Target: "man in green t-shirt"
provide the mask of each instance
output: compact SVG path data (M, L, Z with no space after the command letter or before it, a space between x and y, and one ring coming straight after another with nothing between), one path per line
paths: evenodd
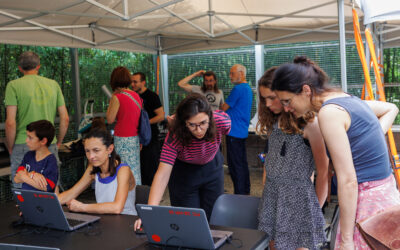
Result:
M25 143L26 137L26 126L30 123L39 120L47 120L54 124L54 121L57 111L60 118L59 133L48 149L58 158L58 148L62 142L67 131L69 122L68 114L60 87L56 81L38 75L40 64L40 58L35 52L27 51L21 54L19 58L18 65L19 69L25 76L9 82L6 87L5 97L6 113L5 131L6 133L6 143L10 156L12 176L13 181L17 169L25 154L29 149ZM19 187L15 182L13 187Z

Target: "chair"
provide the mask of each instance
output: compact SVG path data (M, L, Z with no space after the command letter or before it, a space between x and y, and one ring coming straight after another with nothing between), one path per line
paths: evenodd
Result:
M258 197L245 195L223 194L216 200L213 208L210 220L210 224L223 226L245 228L253 229L257 229L258 225L258 221L257 217L258 213L258 209L260 198Z
M148 202L149 195L150 191L150 186L144 185L137 185L136 188L136 197L135 204L147 204Z

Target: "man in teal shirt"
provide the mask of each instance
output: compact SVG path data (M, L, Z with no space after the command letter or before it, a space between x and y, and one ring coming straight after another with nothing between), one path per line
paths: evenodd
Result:
M38 73L40 66L40 61L39 57L35 52L27 51L21 54L19 58L18 65L19 69L25 76L9 82L6 87L5 97L6 113L5 131L6 133L6 143L10 156L12 180L13 180L17 169L25 154L29 149L25 143L26 137L26 126L30 123L39 120L47 120L54 124L54 121L57 111L60 118L59 134L48 149L58 158L58 148L62 142L67 131L69 122L68 114L60 87L56 81L43 77L39 76ZM20 186L14 183L14 187L20 187Z

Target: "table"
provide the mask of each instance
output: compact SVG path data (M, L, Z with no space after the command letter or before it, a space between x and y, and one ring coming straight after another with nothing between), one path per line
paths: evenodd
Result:
M137 249L141 250L150 249L161 249L160 247L154 246L148 243L145 235L137 236L133 230L133 224L138 216L122 215L100 215L100 221L95 223L90 228L86 227L73 232L65 232L57 230L47 229L38 229L37 227L25 225L14 227L10 224L19 218L15 206L15 202L8 202L0 205L0 249L17 249L16 247L6 248L4 244L15 244L50 248L69 249ZM264 249L267 245L265 233L260 231L241 228L235 228L215 226L211 226L212 229L228 230L233 232L232 239L239 239L242 244L242 248L226 243L220 248L221 250L240 249L246 250L251 249ZM24 248L27 249L40 249L38 248ZM235 245L240 242L234 241ZM5 236L13 234L15 235L5 237ZM175 248L166 248L169 249L177 249ZM24 249L23 247L18 249Z

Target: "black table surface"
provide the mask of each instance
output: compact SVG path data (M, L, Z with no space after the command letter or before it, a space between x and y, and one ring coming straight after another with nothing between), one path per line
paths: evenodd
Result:
M27 225L13 226L12 222L18 220L19 216L14 202L9 202L4 204L0 204L0 243L47 247L51 247L63 249L161 249L160 247L149 244L145 235L136 235L133 230L133 224L138 216L122 215L100 215L100 221L96 222L91 226L82 228L72 232L67 232L56 230L35 227ZM232 243L226 243L218 249L224 250L233 249L256 249L265 245L266 236L263 232L255 230L240 228L235 228L215 226L211 226L212 229L219 229L233 232L232 239Z

